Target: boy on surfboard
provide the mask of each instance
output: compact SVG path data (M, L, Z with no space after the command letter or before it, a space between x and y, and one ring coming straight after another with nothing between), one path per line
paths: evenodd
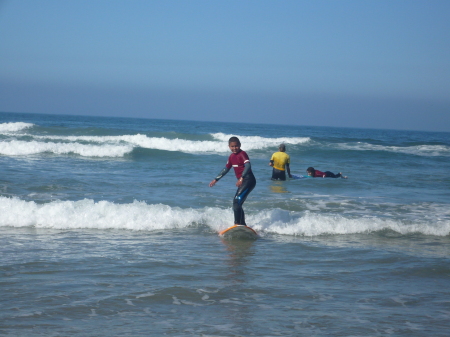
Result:
M242 225L247 226L245 220L245 215L242 206L249 194L254 188L256 184L256 180L251 168L250 160L246 152L242 150L240 140L236 137L231 137L229 140L229 147L232 152L225 166L215 179L210 182L209 186L212 187L233 167L238 181L236 182L237 190L233 200L234 222L235 225Z

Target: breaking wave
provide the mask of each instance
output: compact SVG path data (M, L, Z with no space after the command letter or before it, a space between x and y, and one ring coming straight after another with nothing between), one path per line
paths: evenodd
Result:
M211 232L217 232L226 228L232 223L232 213L230 209L223 209L215 207L208 207L200 209L173 207L161 204L148 204L141 201L125 204L118 204L107 201L96 202L90 199L86 199L78 201L55 201L44 204L38 204L33 201L26 201L16 198L0 197L0 226L66 229L114 229L156 231L154 230L185 228L192 226L205 225ZM277 209L269 209L255 214L248 214L248 221L261 235L274 234L293 236L310 236L367 233L389 230L405 235L413 233L419 233L424 235L445 236L450 235L450 221L441 217L436 219L402 220L377 217L366 217L362 216L354 217L339 215L314 213L309 211L299 212L290 212Z
M150 149L168 151L177 151L187 153L194 153L221 154L229 152L228 145L228 139L232 136L219 133L210 135L216 140L190 140L177 138L173 139L162 137L152 137L142 134L111 136L66 136L44 135L14 134L14 139L10 139L0 142L0 154L11 156L19 156L43 153L66 154L70 153L88 157L122 157L136 148ZM244 143L247 151L267 148L276 146L282 142L289 144L301 144L309 141L309 138L267 138L255 136L239 136ZM33 126L33 124L23 123L7 123L5 124L0 124L0 133L6 134L11 131L20 131ZM31 141L19 140L16 137L26 137L32 137Z
M22 131L22 130L30 128L34 126L35 125L31 123L19 122L11 122L9 123L0 123L0 133L8 133Z

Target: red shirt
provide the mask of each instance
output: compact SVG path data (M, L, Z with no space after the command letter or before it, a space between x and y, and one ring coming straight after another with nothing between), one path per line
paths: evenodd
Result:
M229 157L226 167L230 169L232 167L234 168L235 174L238 180L241 177L245 167L245 163L250 162L250 160L246 152L241 150L238 154L232 153Z
M322 177L326 174L324 172L317 170L315 170L315 174L314 177Z

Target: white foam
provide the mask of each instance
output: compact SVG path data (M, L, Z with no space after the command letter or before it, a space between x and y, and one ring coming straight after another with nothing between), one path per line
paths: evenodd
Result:
M374 216L370 217L368 216L348 217L343 215L314 213L307 211L301 213L276 210L269 210L258 214L258 225L254 229L262 229L266 232L286 235L301 236L315 236L327 234L349 234L368 233L380 231L388 229L404 235L408 234L417 233L428 235L445 236L450 234L450 221L438 217L431 219L417 219L413 221L409 219L397 219L385 218ZM253 221L249 217L249 222Z
M100 144L126 144L133 147L137 147L169 151L177 151L189 153L210 152L218 152L229 151L227 146L224 150L224 145L216 141L198 141L186 140L177 138L173 139L169 139L164 137L150 137L140 134L134 135L110 136L35 136L34 139L67 141L74 142L90 142Z
M202 209L182 208L159 204L148 204L138 201L128 204L117 204L107 201L94 202L88 199L77 201L55 201L44 204L38 204L32 201L26 201L15 198L0 197L0 226L69 229L83 228L94 229L119 229L151 231L165 229L186 228L193 225L205 225L215 232L225 229L232 223L232 210L213 207L207 207ZM270 209L253 214L248 214L247 221L256 230L263 235L270 233L294 236L315 236L327 234L345 234L368 233L389 229L401 234L420 233L427 235L446 236L450 234L450 222L445 212L432 218L424 217L413 220L386 218L379 216L363 216L332 214L325 214L307 211L299 212L290 212L278 209Z
M383 151L415 155L424 156L450 156L450 147L445 145L419 145L402 147L398 146L387 146L372 144L361 142L355 143L345 143L337 144L339 149L360 151Z
M178 151L188 153L218 153L228 151L228 147L224 148L223 144L215 141L195 141L176 138L177 139L170 139L162 137L146 137L148 136L137 134L139 135L119 136L120 140L143 148L170 151Z
M12 122L8 123L0 123L0 133L6 133L15 132L30 128L34 126L35 125L31 123L19 122Z
M155 295L154 293L149 292L147 293L141 294L136 296L136 299L148 297L151 297Z
M200 210L194 209L183 209L160 204L149 205L144 202L136 201L130 204L117 204L106 201L95 202L89 199L77 201L55 201L44 204L37 204L32 201L25 201L15 198L0 197L0 226L49 228L64 229L87 228L98 229L158 230L163 229L184 228L196 224L214 223L218 230L230 224L232 215L229 211L208 208Z
M76 143L62 143L46 142L28 141L30 142L13 140L9 141L0 142L0 155L17 156L30 155L43 153L66 154L77 154L86 157L122 157L126 154L131 152L134 148L130 145L88 145Z

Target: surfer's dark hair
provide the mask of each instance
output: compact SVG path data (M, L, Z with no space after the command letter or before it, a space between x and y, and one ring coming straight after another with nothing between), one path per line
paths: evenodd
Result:
M241 143L238 137L233 136L233 138L232 136L229 140L229 144L233 142L237 142L240 146L241 144Z
M314 178L315 174L315 169L312 167L308 167L306 171L309 173L313 173L311 174Z
M279 145L279 149L281 152L285 152L286 151L286 147L284 143L283 143Z

